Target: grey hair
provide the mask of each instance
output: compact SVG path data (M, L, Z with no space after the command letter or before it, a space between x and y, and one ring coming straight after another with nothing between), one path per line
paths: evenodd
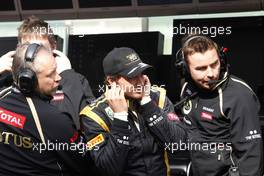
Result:
M24 68L28 68L34 71L34 72L38 72L39 71L37 65L35 64L35 60L34 58L33 62L26 62L25 59L25 54L27 49L31 43L27 42L23 44L20 44L17 46L15 55L13 60L12 67L12 73L14 82L17 83L17 79L19 74ZM45 46L41 44L39 44L40 46L37 51L36 54L37 55L40 50L44 50L48 52L48 53L52 53L50 47Z

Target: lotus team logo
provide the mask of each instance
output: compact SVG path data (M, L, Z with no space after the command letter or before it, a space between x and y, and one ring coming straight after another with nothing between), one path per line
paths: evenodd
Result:
M190 113L192 108L192 104L191 100L189 100L185 102L183 108L183 113L187 115L188 114Z
M127 56L126 57L132 62L137 61L139 59L138 56L134 53L131 54Z

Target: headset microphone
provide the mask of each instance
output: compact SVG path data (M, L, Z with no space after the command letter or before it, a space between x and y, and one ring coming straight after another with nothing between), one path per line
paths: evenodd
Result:
M177 109L180 109L186 101L196 96L198 93L197 91L193 92L192 94L185 97L175 104L174 103L174 107Z

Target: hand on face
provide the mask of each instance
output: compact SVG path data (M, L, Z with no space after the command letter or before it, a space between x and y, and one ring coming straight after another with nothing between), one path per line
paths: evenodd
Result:
M106 99L109 105L115 114L116 113L123 112L127 112L128 110L128 105L125 98L124 92L119 85L116 84L116 82L112 82L111 85L110 89L107 88L107 90L105 94L106 95Z
M13 59L14 54L15 56L15 51L10 51L4 55L0 58L0 73L2 73L6 71L11 71Z
M147 75L142 75L144 83L143 92L143 97L141 98L145 97L149 97L150 96L150 92L151 84L149 79Z

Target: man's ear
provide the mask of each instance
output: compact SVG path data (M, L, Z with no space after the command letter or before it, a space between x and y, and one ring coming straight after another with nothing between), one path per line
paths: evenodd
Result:
M57 50L57 43L56 42L54 43L50 43L52 50Z
M114 82L117 82L119 78L119 76L106 76L106 79L105 80L108 85L110 85Z
M106 80L105 78L106 81L105 81L107 85L111 85L114 81L114 78L111 76L106 76Z

